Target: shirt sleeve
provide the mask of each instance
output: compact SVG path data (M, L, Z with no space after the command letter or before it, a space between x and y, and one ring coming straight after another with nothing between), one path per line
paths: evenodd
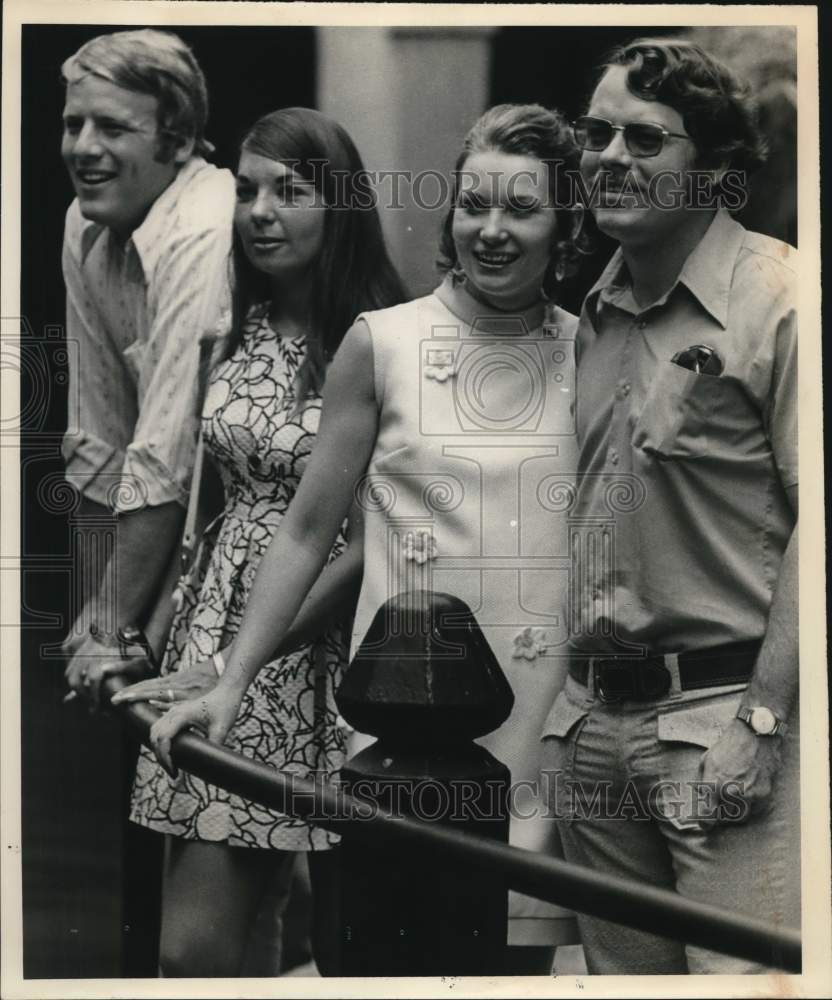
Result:
M767 406L764 411L765 424L783 486L790 487L798 484L798 390L797 373L798 357L796 308L792 305L781 313L776 325L771 387Z
M798 484L798 388L797 297L795 269L767 254L757 253L746 257L744 280L741 284L743 295L737 299L737 310L744 320L746 342L754 347L744 379L746 388L759 407L764 430L783 488L793 487Z
M83 223L77 204L73 202L67 214L62 252L62 268L66 291L66 346L69 368L67 423L62 445L66 479L85 496L105 506L111 506L111 492L119 483L124 457L124 449L132 431L133 387L125 373L123 359L87 289L81 264ZM113 406L113 394L118 398L119 406Z
M148 303L151 319L149 335L139 362L138 415L132 440L127 447L122 472L122 495L117 506L123 511L173 502L186 506L195 453L199 420L198 398L200 339L225 337L231 325L230 270L231 226L220 226L181 235L166 248L155 267L148 288Z

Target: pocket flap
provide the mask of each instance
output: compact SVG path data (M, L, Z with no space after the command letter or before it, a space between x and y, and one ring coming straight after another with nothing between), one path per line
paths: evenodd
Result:
M662 711L658 717L657 733L659 740L694 744L709 749L722 734L734 718L740 702L741 693L728 697L724 696L704 702L689 703Z
M642 408L636 419L631 438L633 446L649 455L663 459L695 457L709 452L713 446L713 435L717 428L716 415L724 422L726 412L737 409L736 387L729 378L690 371L670 361L661 361L657 367Z
M572 700L564 689L557 697L544 723L540 738L555 737L564 737L569 733L573 726L587 715L589 710L587 706L579 704Z

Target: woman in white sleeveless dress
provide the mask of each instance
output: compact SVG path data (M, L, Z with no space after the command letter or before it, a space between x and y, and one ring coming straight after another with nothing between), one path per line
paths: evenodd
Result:
M571 137L561 117L538 106L503 105L489 110L469 132L456 167L454 201L443 231L441 262L448 274L434 295L360 316L345 338L329 373L318 440L306 473L273 544L264 557L223 676L211 694L176 706L152 730L151 739L159 759L170 768L170 739L191 724L220 742L236 718L241 698L287 627L316 577L354 495L365 510L364 576L352 643L355 652L378 608L390 597L409 588L454 593L471 607L514 689L515 707L506 723L482 741L513 773L516 812L528 818L512 822L511 841L536 850L550 850L554 824L544 816L538 770L539 730L564 677L566 629L564 606L568 582L568 541L563 499L575 462L572 416L575 317L553 304L559 282L574 269L577 259L568 204L568 168L575 163ZM557 944L556 921L564 912L524 897L513 898L510 943Z

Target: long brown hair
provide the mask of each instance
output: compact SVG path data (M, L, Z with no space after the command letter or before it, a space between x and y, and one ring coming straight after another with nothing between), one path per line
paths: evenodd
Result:
M361 311L383 308L403 302L409 297L387 253L374 194L359 154L349 135L339 124L316 110L297 107L277 110L259 119L246 134L239 150L291 164L292 168L311 183L327 208L322 251L312 265L308 303L307 353L296 378L296 409L309 395L321 393L327 366L347 330ZM252 305L273 297L268 277L250 263L235 231L234 256L235 279L233 336L230 351L240 342L244 321Z

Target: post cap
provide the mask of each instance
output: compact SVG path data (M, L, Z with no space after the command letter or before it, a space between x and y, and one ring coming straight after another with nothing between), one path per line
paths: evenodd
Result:
M470 740L492 731L509 717L514 701L513 692L473 613L461 599L448 594L422 590L404 592L388 600L378 611L336 694L336 701L341 714L354 728L372 735L424 746Z

